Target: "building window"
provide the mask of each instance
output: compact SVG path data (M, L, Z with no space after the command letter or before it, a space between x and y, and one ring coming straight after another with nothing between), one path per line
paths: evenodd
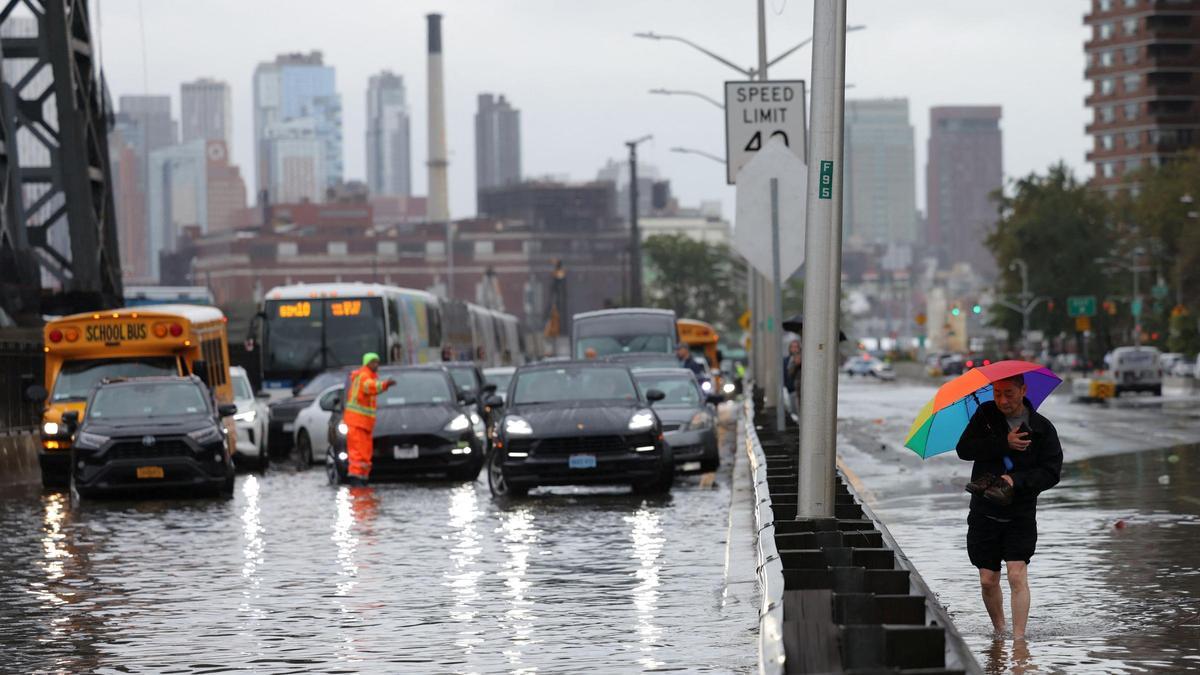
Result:
M1098 81L1099 91L1101 95L1109 95L1115 92L1115 82L1113 78L1103 78Z
M281 258L290 257L296 257L298 254L298 242L279 242L277 245L277 257Z
M1123 57L1125 65L1129 65L1136 64L1138 60L1138 47L1135 46L1125 47Z
M1099 12L1107 12L1112 10L1113 4L1113 0L1099 0L1098 7Z
M1097 28L1100 41L1101 40L1106 40L1112 37L1115 32L1113 23L1100 23Z
M1114 52L1110 50L1107 50L1100 53L1100 65L1104 67L1111 67L1114 63Z
M378 256L396 257L398 252L398 246L396 241L378 241L376 248L376 252Z
M1132 73L1134 74L1127 74L1123 76L1123 86L1125 92L1135 92L1140 86L1141 77L1140 74Z
M1099 137L1099 142L1101 149L1106 150L1114 150L1114 139L1113 135L1109 134L1104 134Z
M428 241L425 245L425 252L427 257L434 258L443 258L446 254L445 242L441 241Z
M1140 168L1141 160L1136 158L1131 159L1126 159L1124 168L1126 173L1132 172Z
M1137 34L1138 30L1138 18L1128 18L1121 21L1125 36L1133 36Z
M1124 0L1124 7L1129 8L1133 8L1137 6L1137 0Z
M1139 144L1139 132L1129 131L1131 132L1125 132L1124 137L1124 144L1126 149L1130 149L1137 148Z
M327 242L327 254L337 256L345 256L348 251L347 243L338 241Z
M1133 120L1138 117L1139 107L1139 103L1126 103L1124 106L1124 111L1125 119L1129 120Z
M1116 174L1116 166L1114 162L1105 162L1101 164L1102 176L1105 178L1114 178Z
M1115 113L1115 108L1112 106L1101 106L1098 110L1098 116L1101 122L1108 123L1115 121L1116 118Z
M474 256L478 258L479 257L491 256L494 252L494 242L490 240L480 240L474 242Z

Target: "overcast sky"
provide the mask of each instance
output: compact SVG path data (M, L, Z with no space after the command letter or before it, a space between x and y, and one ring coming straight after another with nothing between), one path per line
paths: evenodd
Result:
M637 39L631 33L647 31L684 36L749 68L756 60L755 0L359 0L105 0L97 20L103 65L113 94L170 94L178 117L180 83L207 75L231 84L234 110L233 155L253 191L251 79L255 65L282 52L320 50L337 70L337 85L343 99L346 178L365 179L365 90L369 75L387 68L405 76L412 112L414 192L426 193L425 13L443 12L451 209L456 218L474 214L474 99L479 92L503 93L521 110L524 175L566 174L576 180L591 180L607 159L624 157L624 141L649 133L655 137L640 150L646 161L656 165L685 205L718 198L732 216L735 192L724 184L724 167L703 158L672 153L669 148L682 145L724 155L723 112L697 99L647 95L650 88L693 89L720 99L724 79L741 79L734 71L680 44ZM1090 176L1083 157L1087 148L1082 17L1090 4L1084 0L849 0L849 23L868 26L848 37L847 78L850 98L908 97L915 134L918 207L924 209L924 164L930 106L951 104L998 104L1003 107L1004 169L1008 178L1040 170L1061 159ZM769 52L772 56L810 36L812 0L767 0ZM772 79L810 79L810 53L806 47L772 70Z

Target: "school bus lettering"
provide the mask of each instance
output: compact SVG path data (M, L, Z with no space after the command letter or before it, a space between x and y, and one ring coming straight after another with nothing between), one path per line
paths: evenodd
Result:
M85 330L85 341L92 342L110 343L143 340L148 338L148 329L146 323L108 323L87 326Z

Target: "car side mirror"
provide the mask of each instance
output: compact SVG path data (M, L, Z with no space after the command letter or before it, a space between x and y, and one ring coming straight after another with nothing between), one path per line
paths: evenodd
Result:
M43 403L48 397L48 391L42 384L33 384L25 389L25 396L28 401L32 403Z
M646 400L652 403L665 399L665 394L661 390L655 389L650 389L646 391L645 396Z
M218 415L223 418L235 415L237 412L237 406L233 404L223 404L218 406Z
M476 396L473 392L467 391L462 391L459 396L459 400L462 404L467 405L475 404L478 400Z
M493 394L497 391L497 387L495 383L488 382L484 384L482 388L482 392L486 394Z
M718 405L724 402L725 398L722 394L718 393L711 393L706 396L706 402L714 405Z
M71 431L78 425L80 416L79 411L72 410L64 413L61 418L64 425Z
M485 405L491 408L502 408L504 405L504 399L498 395L492 394L484 400Z

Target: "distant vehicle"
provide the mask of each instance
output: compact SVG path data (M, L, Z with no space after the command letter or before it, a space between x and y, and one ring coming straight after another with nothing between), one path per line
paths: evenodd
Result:
M329 431L330 419L334 412L340 409L345 384L340 383L323 389L316 397L307 399L309 403L295 416L293 435L294 442L293 454L296 465L300 470L305 470L315 462L322 461L332 441Z
M1065 373L1083 369L1083 361L1079 354L1073 353L1062 353L1054 357L1052 368L1057 371Z
M663 392L650 390L642 393L628 369L618 364L590 361L527 365L518 369L510 386L496 444L487 464L489 486L494 498L523 497L532 487L545 485L604 484L632 484L637 492L668 493L674 480L675 467L670 448L664 443L660 419L646 402L662 401ZM500 405L499 397L492 397L488 404Z
M63 423L63 414L74 410L81 419L85 414L85 404L95 385L106 378L185 375L197 374L211 388L219 404L233 404L233 391L230 381L225 315L217 308L192 305L158 305L152 306L114 309L70 315L49 322L43 327L45 384L31 385L26 392L27 398L44 404L39 462L44 486L61 486L67 483L70 470L71 437ZM234 452L236 433L232 420L226 420L230 453Z
M267 445L267 436L269 417L269 409L264 392L256 394L253 390L247 373L243 367L233 365L230 369L230 379L233 385L234 403L237 407L237 413L233 416L237 435L235 460L252 465L261 472L265 472L269 464L269 455Z
M689 371L681 368L637 370L632 373L642 393L655 390L664 393L664 398L656 402L647 401L659 417L666 442L669 446L677 469L683 471L714 471L720 466L716 430L716 404L724 399L718 394L704 394Z
M943 354L938 360L938 367L943 375L961 375L967 370L966 360L961 354Z
M100 382L89 398L86 417L78 424L78 411L69 411L66 423L74 428L75 441L71 453L70 490L73 498L150 489L198 489L211 491L225 498L232 498L234 487L233 459L227 445L223 419L236 413L237 407L232 403L216 405L210 391L198 377L157 376Z
M978 353L973 353L965 356L964 359L964 368L967 370L974 368L990 365L996 361L997 359Z
M1164 374L1174 374L1174 369L1176 365L1184 361L1184 354L1171 352L1169 353L1163 353L1160 357L1160 364Z
M1173 369L1172 374L1177 377L1197 377L1197 364L1200 363L1200 358L1194 359L1189 359L1185 357L1178 362Z
M474 410L476 402L472 392L457 388L448 371L440 365L400 367L381 366L378 377L395 379L396 384L378 395L370 481L401 479L429 474L443 475L456 480L474 480L485 460L485 438L483 426ZM341 402L330 420L332 443L326 453L326 471L331 484L343 483L347 477L349 459L346 449L347 426L341 419Z
M852 377L855 376L872 377L882 380L889 381L895 379L895 373L890 364L868 355L859 355L850 358L843 366L843 372Z
M342 367L319 373L305 384L294 389L291 397L273 401L269 405L268 450L274 457L285 457L292 451L297 434L296 419L300 412L309 406L315 398L330 387L336 385L342 386L354 367ZM319 461L321 455L315 455L314 460Z
M598 357L627 353L644 352L671 354L679 339L675 313L670 310L643 308L623 308L587 312L574 315L571 330L572 354L575 359L586 359L591 351Z
M215 305L215 299L212 293L207 287L201 286L124 286L124 303L126 307L138 307L152 305L175 304L187 304L209 306Z
M1156 347L1148 346L1135 347L1127 346L1114 349L1108 358L1110 373L1116 383L1116 395L1120 397L1121 393L1143 391L1162 396L1162 377L1163 373L1160 361L1160 352Z

